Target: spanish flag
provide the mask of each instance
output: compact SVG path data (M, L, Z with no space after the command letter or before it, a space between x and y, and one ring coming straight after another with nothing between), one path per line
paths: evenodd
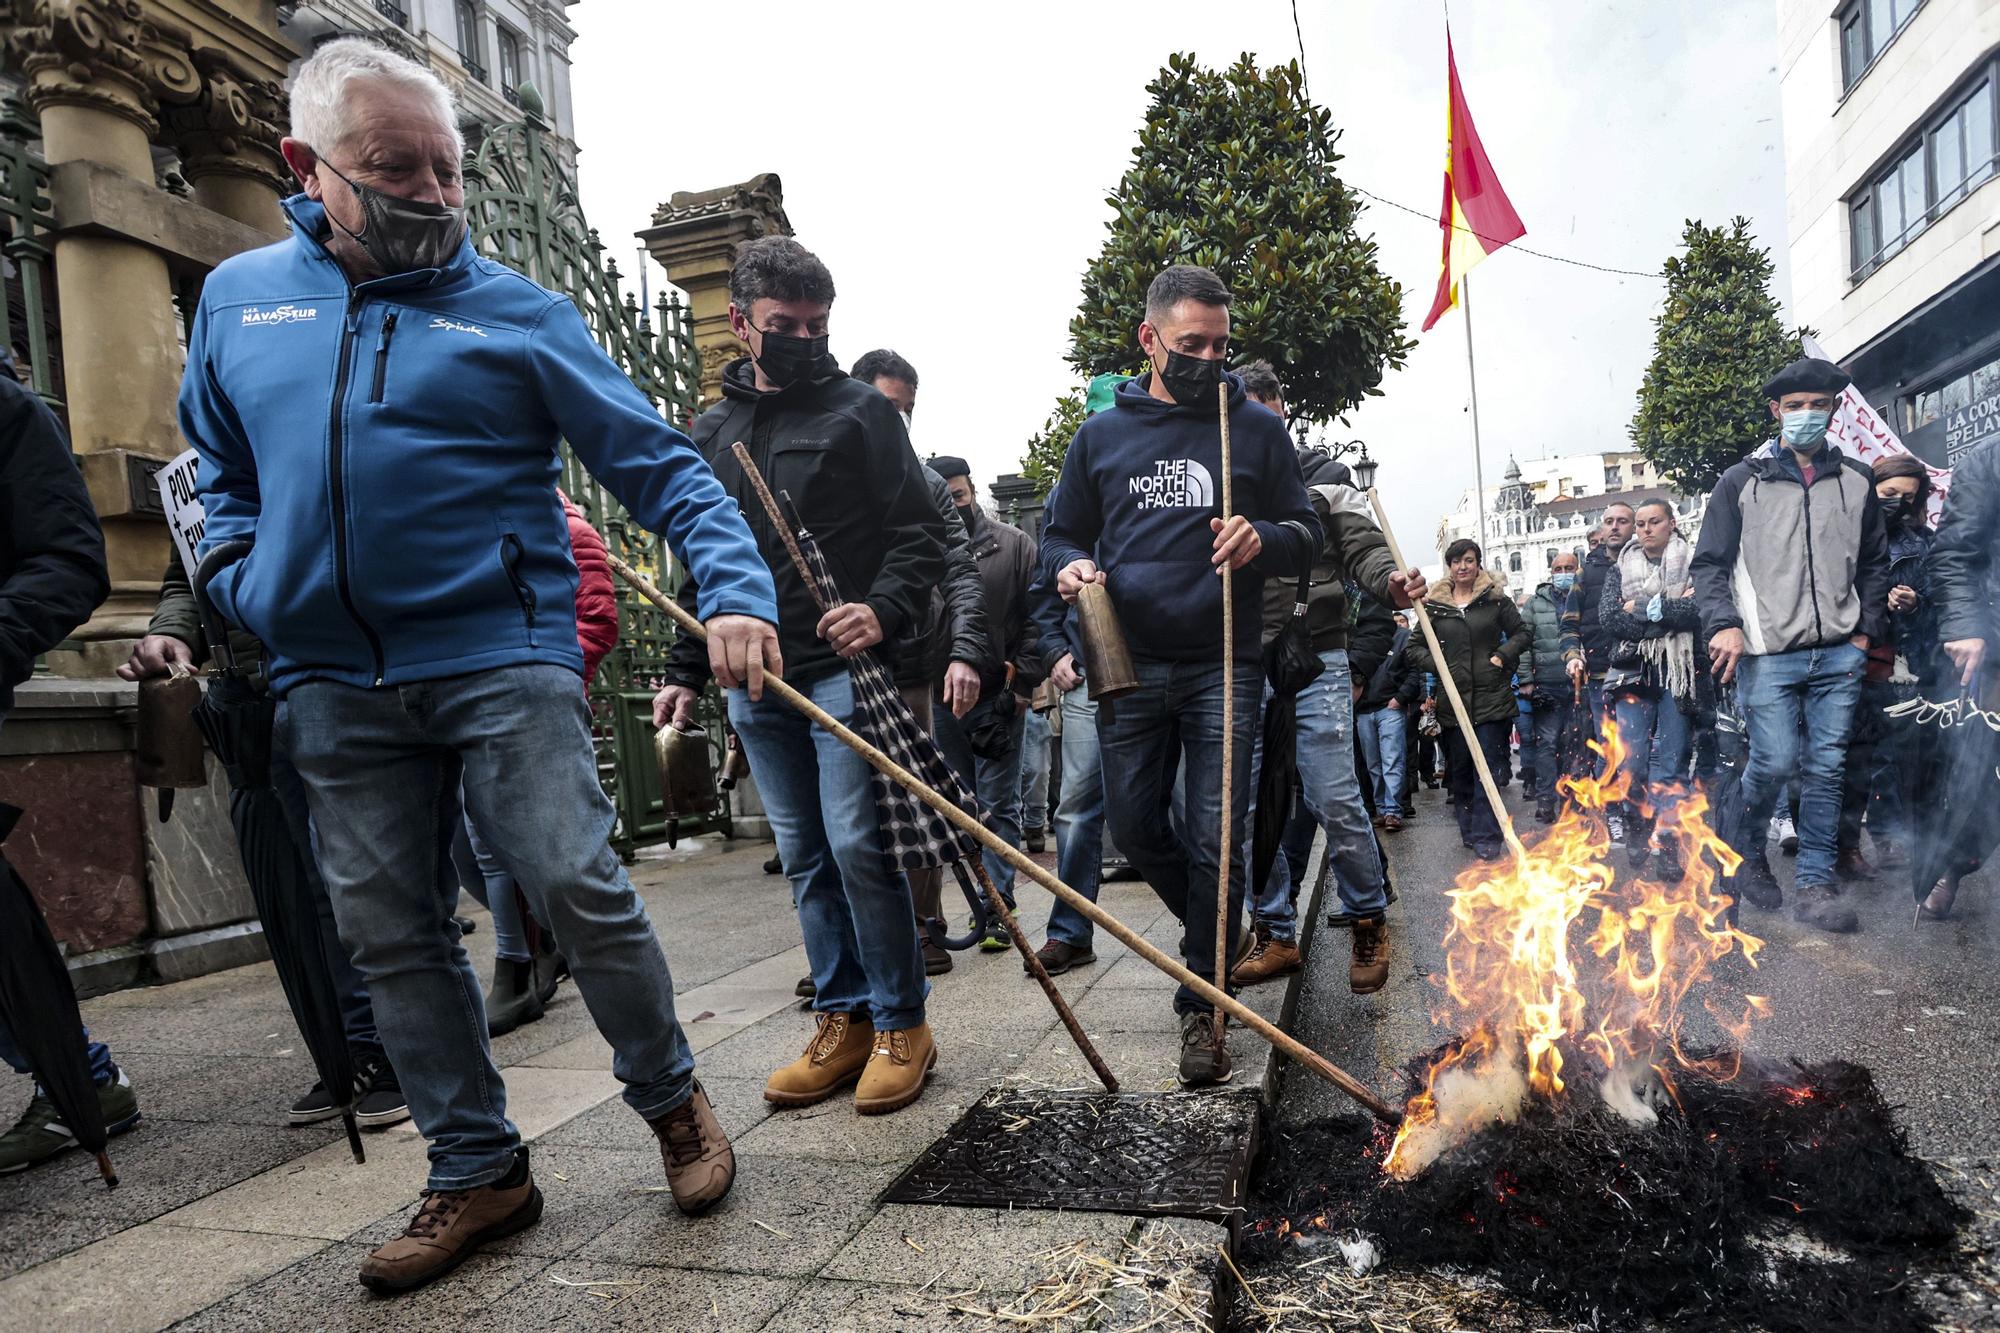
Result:
M1427 332L1447 310L1458 304L1458 281L1476 264L1505 245L1525 235L1525 228L1503 190L1478 136L1464 97L1447 29L1449 99L1447 165L1440 225L1443 231L1442 268L1433 305L1420 329Z

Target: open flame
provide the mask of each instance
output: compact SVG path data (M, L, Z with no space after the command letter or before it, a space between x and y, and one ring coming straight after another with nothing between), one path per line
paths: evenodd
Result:
M1606 812L1629 793L1621 765L1627 750L1609 721L1596 744L1605 776L1560 779L1567 802L1560 821L1509 863L1469 867L1450 891L1452 924L1446 939L1445 1001L1432 1018L1463 1037L1430 1067L1423 1090L1412 1097L1383 1168L1401 1179L1414 1176L1456 1141L1489 1123L1514 1121L1528 1097L1552 1099L1565 1094L1565 1052L1578 1053L1595 1070L1601 1095L1626 1118L1649 1123L1674 1088L1668 1067L1676 1064L1727 1080L1737 1068L1697 1062L1679 1048L1683 1005L1701 989L1700 1002L1742 1046L1750 1023L1769 1010L1767 1000L1749 995L1725 1009L1703 986L1715 961L1736 950L1754 967L1762 942L1728 923L1729 898L1717 891L1718 875L1732 873L1741 860L1707 825L1708 797L1698 790L1685 795L1654 832L1682 869L1677 883L1658 883L1611 865Z

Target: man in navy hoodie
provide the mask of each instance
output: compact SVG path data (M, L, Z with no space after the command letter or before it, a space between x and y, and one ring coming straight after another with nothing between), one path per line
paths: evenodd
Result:
M206 511L203 556L230 542L255 544L207 585L218 612L265 644L281 742L306 782L317 849L342 939L367 984L381 1037L430 1151L429 1189L408 1230L364 1259L360 1280L380 1292L405 1291L451 1270L484 1242L533 1226L543 1208L488 1045L481 993L450 914L459 889L450 858L457 791L542 920L558 935L632 1108L653 1128L676 1204L695 1213L721 1199L734 1175L732 1149L694 1075L664 954L608 837L615 815L598 782L573 611L577 575L557 486L561 441L698 576L714 674L761 694L763 672L781 673L774 583L740 515L700 456L603 353L574 304L474 251L466 231L459 137L450 92L423 66L353 38L321 46L294 76L285 156L304 189L283 203L294 229L287 240L228 259L208 277L191 327L179 417L200 458L197 487Z
M1066 602L1092 581L1106 585L1132 653L1141 688L1100 709L1100 740L1112 837L1183 924L1184 962L1199 975L1213 972L1223 788L1223 669L1221 565L1234 572L1234 674L1229 949L1238 930L1248 858L1246 809L1262 685L1259 658L1263 577L1296 577L1316 557L1322 532L1303 485L1292 444L1277 416L1246 398L1240 379L1224 370L1230 334L1229 291L1214 273L1194 266L1173 266L1152 281L1137 338L1151 370L1119 388L1113 409L1087 419L1071 443L1040 542L1043 565ZM1232 1073L1226 1049L1211 1043L1210 1004L1183 985L1174 999L1183 1026L1179 1078L1187 1086L1226 1082ZM1235 514L1221 519L1218 385L1228 384ZM1175 771L1185 767L1188 845L1173 833L1168 814Z

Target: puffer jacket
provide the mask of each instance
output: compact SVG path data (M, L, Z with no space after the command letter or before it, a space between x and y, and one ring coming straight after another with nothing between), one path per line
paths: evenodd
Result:
M1512 721L1517 709L1513 674L1528 645L1529 633L1519 611L1490 571L1482 570L1475 581L1473 598L1463 609L1452 602L1449 584L1442 585L1425 603L1445 656L1444 668L1449 670L1474 723ZM1412 637L1407 648L1413 670L1436 672L1439 668L1424 637ZM1458 719L1440 691L1437 715L1442 725L1456 727ZM1497 667L1490 659L1496 655L1502 660Z
M1887 637L1888 560L1885 530L1871 468L1825 442L1813 460L1814 482L1808 487L1790 449L1776 440L1724 472L1706 509L1691 569L1706 633L1711 636L1729 628L1742 629L1749 654L1760 656L1839 644L1858 632L1876 641Z
M1567 662L1572 653L1565 648L1574 643L1574 633L1564 625L1564 610L1568 597L1559 600L1552 582L1543 582L1528 600L1523 610L1523 618L1530 634L1530 644L1522 658L1519 674L1524 681L1532 681L1539 691L1568 688Z
M1324 531L1324 542L1310 571L1307 586L1307 626L1315 653L1351 647L1358 619L1347 588L1350 582L1387 605L1388 575L1395 571L1384 537L1375 523L1365 495L1353 487L1349 469L1317 447L1298 451L1297 456L1308 497ZM1266 579L1262 603L1264 642L1268 642L1281 629L1296 605L1297 579ZM1383 652L1388 636L1382 636Z
M1953 470L1952 482L1929 558L1928 568L1938 615L1938 636L1941 642L1987 639L1989 661L2000 638L2000 618L1996 618L1996 606L2000 606L2000 561L1995 561L1995 547L2000 544L2000 441L1989 441L1963 455Z
M988 650L983 590L977 564L971 554L969 536L945 480L926 465L921 471L944 526L945 580L932 590L924 619L905 632L909 642L897 645L895 682L899 686L932 688L940 682L951 661L961 661L983 675L988 668Z
M557 490L568 521L571 552L578 571L578 584L575 602L579 646L584 656L584 679L587 686L592 681L601 662L619 643L619 617L615 584L602 537L570 498Z

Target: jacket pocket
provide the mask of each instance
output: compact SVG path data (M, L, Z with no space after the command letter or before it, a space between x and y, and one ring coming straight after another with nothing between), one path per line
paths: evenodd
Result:
M374 356L369 403L378 404L385 401L386 379L391 344L399 317L398 311L391 309L385 315Z
M518 535L510 529L504 531L499 542L499 562L520 607L529 646L538 646L537 625L537 595L521 569L524 547Z

